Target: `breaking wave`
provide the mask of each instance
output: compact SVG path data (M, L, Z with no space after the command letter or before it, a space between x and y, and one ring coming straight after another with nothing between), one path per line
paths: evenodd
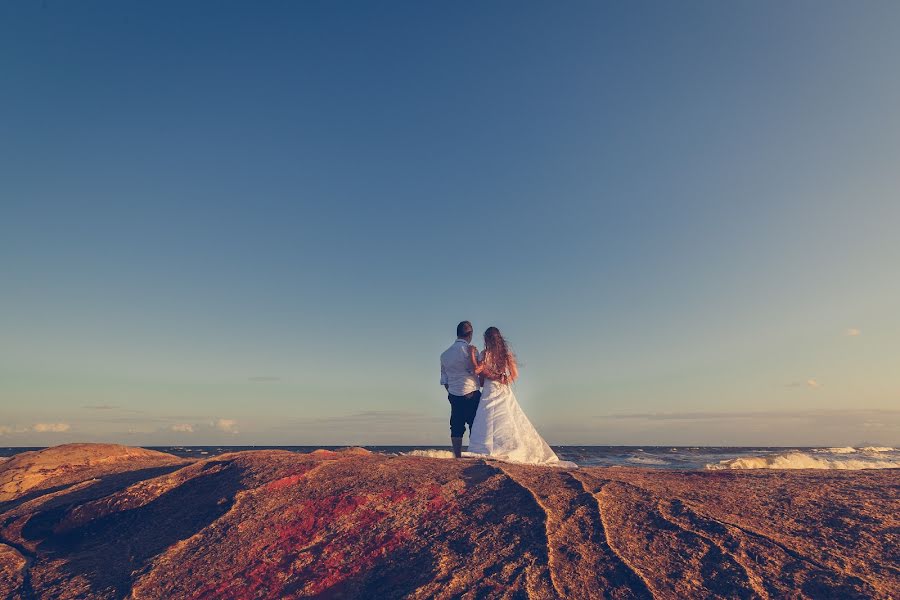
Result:
M810 453L795 451L759 456L748 456L723 460L717 463L706 464L705 468L709 470L748 469L828 469L851 470L900 468L900 453L895 453L893 448L881 449L874 451L868 448L859 450L853 449L849 452L844 452L844 448L839 449L818 449ZM829 452L832 450L841 450L838 452Z
M407 456L446 459L452 459L453 455L451 451L434 449L429 449L423 450L417 449L406 452L399 453L403 456ZM561 460L554 463L546 463L539 466L555 468L579 468L575 462ZM499 457L490 457L465 451L461 453L463 458L484 458L513 463L520 462Z
M852 447L840 447L836 448L832 448L816 449L812 451L819 453L844 454L851 454L856 452L856 449Z
M648 465L665 465L669 464L668 461L658 458L647 456L632 456L625 458L625 462L637 464Z

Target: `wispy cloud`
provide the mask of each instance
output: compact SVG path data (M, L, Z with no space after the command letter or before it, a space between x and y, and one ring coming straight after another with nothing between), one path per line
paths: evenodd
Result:
M894 410L822 410L779 411L775 410L763 411L737 411L733 412L715 411L659 412L633 413L615 413L595 416L600 419L621 420L677 421L684 420L721 420L771 418L804 418L834 416L866 416L870 418L876 418L880 416L900 416L900 411Z
M194 426L190 424L184 423L178 423L180 424L175 424L170 427L171 431L175 432L190 433L194 433Z
M102 413L92 418L92 421L104 423L118 423L132 425L147 425L160 424L166 428L170 425L193 420L196 422L207 420L208 416L193 414L161 415L154 415L148 414L142 411L132 410L128 410L126 414L119 414L120 411L106 414Z
M254 376L248 378L249 381L256 382L276 382L281 381L281 377L275 376Z
M762 417L771 417L777 415L781 415L785 413L763 412L714 412L696 411L694 412L656 412L598 415L596 418L612 420L635 420L658 421L696 421L701 420L706 421L738 419L746 419Z
M33 430L36 432L50 432L57 433L70 431L71 427L69 423L37 423L33 425Z
M786 387L792 387L796 388L799 387L818 388L822 385L817 379L811 378L804 381L796 381L786 384Z
M348 414L294 419L282 422L270 429L273 435L287 443L312 444L380 444L391 445L400 443L405 444L433 444L437 440L444 441L449 433L447 426L447 414L439 414L398 410L365 410Z
M384 424L393 425L397 424L444 422L447 418L423 413L391 410L367 410L346 415L332 416L301 420L298 422L328 425L349 425L366 424L373 425Z
M749 410L730 412L714 410L601 414L592 419L547 421L541 427L541 432L549 442L564 444L656 445L781 446L900 446L900 410L886 409L788 409L784 410Z
M215 423L215 427L219 430L227 433L231 433L235 434L239 433L237 426L237 421L233 419L229 419L219 418Z
M97 410L111 410L119 408L118 406L103 404L99 405L86 405L82 407L86 409Z
M857 328L848 328L845 332L847 336L852 337L856 337L861 335L861 330Z

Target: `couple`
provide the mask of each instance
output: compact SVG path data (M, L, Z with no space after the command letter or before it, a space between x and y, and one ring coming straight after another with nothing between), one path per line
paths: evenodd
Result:
M471 344L474 329L468 320L457 325L457 341L441 355L441 383L447 390L451 408L450 426L454 457L460 458L462 454L462 440L466 424L469 425L469 453L519 463L570 466L575 464L560 460L535 429L520 407L509 385L518 378L517 361L497 327L489 327L484 334L484 351L479 354L476 347Z

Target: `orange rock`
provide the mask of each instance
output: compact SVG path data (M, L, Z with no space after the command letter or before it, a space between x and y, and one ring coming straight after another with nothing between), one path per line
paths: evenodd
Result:
M11 486L0 508L0 597L67 598L296 598L313 596L359 598L529 597L534 598L781 598L900 598L897 565L899 473L895 470L847 472L669 472L644 469L586 468L572 471L477 460L453 460L381 455L358 449L297 454L284 451L248 451L189 462L146 450L103 445L76 445L22 455L0 465L0 482Z

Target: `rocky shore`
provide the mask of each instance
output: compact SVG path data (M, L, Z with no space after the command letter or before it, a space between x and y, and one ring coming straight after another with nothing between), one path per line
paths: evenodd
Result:
M154 451L110 445L75 444L22 454L0 464L0 598L151 598L238 599L322 597L327 598L900 598L900 471L674 472L620 468L551 469L469 459L460 461L374 454L359 449L301 454L279 451L239 452L202 460L185 460Z

